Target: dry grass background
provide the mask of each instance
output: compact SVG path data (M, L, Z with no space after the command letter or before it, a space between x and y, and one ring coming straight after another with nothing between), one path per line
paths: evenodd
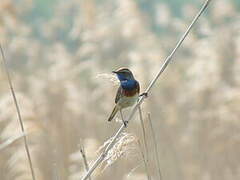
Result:
M110 72L120 66L126 66L130 68L141 83L141 89L145 88L158 70L163 60L172 48L190 20L197 13L198 5L188 3L180 9L182 16L175 16L168 4L157 2L151 15L139 5L139 1L129 0L106 0L99 3L95 0L80 1L72 0L56 2L49 18L38 18L36 22L31 22L35 2L31 0L0 0L0 41L3 45L25 125L37 180L67 179L72 180L78 179L85 170L79 148L80 139L83 140L86 153L89 161L93 161L97 156L99 147L108 139L119 126L119 123L107 123L107 118L112 109L116 86L112 85L110 80L97 75ZM240 179L240 123L239 119L240 115L240 18L239 7L235 6L235 1L223 0L215 0L190 34L177 54L174 61L160 79L147 100L143 106L143 114L145 121L149 111L155 128L159 149L159 154L163 179L174 180L233 180ZM140 122L137 115L135 120L131 122L128 131L130 139L119 159L108 167L104 165L94 173L93 179L106 180L113 178L117 180L125 179L136 180L146 179L145 170L143 164L129 175L129 171L140 164L142 160L136 141L142 138ZM0 151L0 180L26 180L31 179L30 171L22 139L20 139ZM21 135L20 128L5 73L1 67L0 76L0 144L13 137ZM148 123L146 123L147 135L150 151L150 161L149 168L153 179L157 179L157 170L154 164L153 144ZM162 32L158 32L153 27L159 28Z

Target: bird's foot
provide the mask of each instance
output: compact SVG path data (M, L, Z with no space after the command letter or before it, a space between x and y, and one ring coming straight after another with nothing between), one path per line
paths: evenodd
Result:
M146 92L143 93L139 95L140 97L143 96L146 98L148 97L148 93Z
M123 121L124 127L126 128L128 124L128 121Z

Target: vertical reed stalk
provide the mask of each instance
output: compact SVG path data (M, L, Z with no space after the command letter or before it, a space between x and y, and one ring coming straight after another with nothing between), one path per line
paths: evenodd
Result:
M142 109L141 111L141 106L138 107L140 121L141 123L142 131L143 135L143 139L144 147L146 155L145 160L146 158L146 164L148 165L150 163L149 160L149 151L147 142L146 137L146 132L144 123L143 118ZM147 166L147 170L148 168L150 166Z
M143 149L141 146L141 144L139 140L138 141L139 148L144 164L147 177L148 180L151 180L151 177L148 169L148 165L146 159L146 158L142 149Z
M4 53L3 49L0 43L0 48L1 52L3 65L5 69L7 75L8 83L9 83L10 89L13 99L16 109L20 125L22 133L25 134L26 134L23 121L22 120L22 119L18 103L16 97L14 89L12 83L9 70L8 69ZM26 136L23 136L24 140L24 144L27 155L28 160L31 172L32 178L33 180L37 179L35 177L35 175L32 162L30 153L28 145Z
M156 158L154 159L156 159L158 172L159 180L162 180L162 178L160 164L158 152L158 148L157 143L156 136L152 123L150 113L148 113L148 118L150 126L150 129L152 136L154 144L154 150Z
M86 154L85 150L84 145L80 139L80 152L82 156L85 168L86 172L89 170L89 167ZM91 176L89 176L89 180L91 180Z

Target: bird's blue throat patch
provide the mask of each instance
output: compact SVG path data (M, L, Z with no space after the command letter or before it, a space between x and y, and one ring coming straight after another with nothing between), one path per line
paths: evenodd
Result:
M137 81L135 80L122 80L124 81L120 81L121 85L122 88L126 90L132 90L136 88L137 86Z

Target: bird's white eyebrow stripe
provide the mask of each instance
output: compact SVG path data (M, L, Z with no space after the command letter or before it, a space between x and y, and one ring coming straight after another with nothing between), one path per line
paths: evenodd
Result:
M125 69L121 69L123 70L119 70L119 72L129 72L129 70Z

